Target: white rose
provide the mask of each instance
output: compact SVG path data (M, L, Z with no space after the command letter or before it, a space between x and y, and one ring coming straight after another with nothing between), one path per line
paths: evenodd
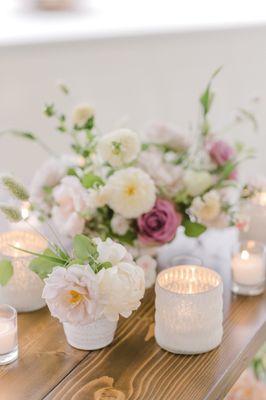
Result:
M212 186L213 182L213 180L211 174L205 171L186 170L183 178L184 184L188 194L194 197L199 195L203 193Z
M143 269L145 276L145 287L148 288L152 287L156 280L156 271L157 263L155 259L149 255L144 255L136 259L136 261L137 265Z
M85 127L89 119L92 119L90 118L94 117L94 112L93 108L89 105L87 104L83 104L85 105L78 105L73 111L72 119L74 127L75 126L76 126L81 129Z
M177 151L182 151L187 150L191 143L188 137L182 134L174 127L168 124L160 123L152 123L148 128L146 132L146 136L148 141L156 144L167 145L171 148Z
M192 203L190 209L191 214L195 216L200 223L207 225L211 222L213 222L217 219L220 214L221 210L221 200L218 192L214 190L206 193L202 198L198 197L195 198Z
M98 144L98 151L103 161L107 162L114 167L118 167L131 162L135 160L140 150L140 141L138 135L134 132L130 130L126 129L121 129L105 135L101 138Z
M126 262L120 262L114 267L107 269L103 269L99 272L100 284L99 283L100 291L100 300L103 306L103 313L108 320L117 321L120 314L124 317L129 317L134 309L135 310L139 307L141 298L144 296L145 288L145 279L143 270L135 264Z
M52 218L59 232L72 237L83 232L85 223L85 219L82 214L89 211L88 204L88 194L77 178L72 176L68 176L62 179L61 184L54 189L53 194L56 204L52 210Z
M108 238L104 241L103 241L99 238L95 238L94 241L95 242L97 246L97 250L99 254L98 259L101 263L107 262L111 262L112 265L115 265L123 261L127 262L131 262L133 258L123 245L113 241L112 239Z
M138 168L125 168L127 169L120 170L114 173L107 181L107 187L109 191L109 196L108 205L117 213L126 218L136 218L145 213L151 210L155 203L156 197L156 190L153 180L144 172Z
M66 163L59 159L51 158L44 163L35 173L33 179L31 183L30 194L30 201L37 204L41 207L45 207L44 200L45 194L45 188L51 188L57 185L60 181L66 174L67 167Z
M127 232L129 228L129 223L128 219L125 218L118 214L114 214L114 215L111 220L111 227L113 232L119 235L125 235Z

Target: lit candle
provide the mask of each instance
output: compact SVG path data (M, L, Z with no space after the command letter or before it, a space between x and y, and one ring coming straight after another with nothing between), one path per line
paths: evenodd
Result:
M241 294L245 294L254 295L262 293L264 289L265 277L265 250L263 245L257 242L253 241L248 241L246 242L242 242L239 252L234 255L232 259L232 288L233 292Z
M156 287L156 292L155 335L156 340L160 347L171 352L181 354L194 354L203 353L212 350L221 343L223 331L222 325L223 317L222 311L223 305L222 295L223 289L222 279L216 272L206 268L194 265L182 265L164 270L157 276Z
M29 264L33 257L33 256L13 247L15 247L39 253L43 251L47 246L47 242L39 235L33 232L19 231L12 231L0 234L0 260L7 259L11 262L13 269L13 274L8 283L2 287L0 284L0 303L6 303L12 305L18 312L33 311L41 308L46 304L42 298L43 283L39 276L29 269Z
M6 364L11 362L16 359L18 354L17 337L17 317L16 310L12 307L8 305L0 305L0 365Z
M256 197L246 204L243 208L244 214L248 215L249 219L249 226L247 232L241 232L240 236L242 240L255 240L266 244L266 190L257 194Z

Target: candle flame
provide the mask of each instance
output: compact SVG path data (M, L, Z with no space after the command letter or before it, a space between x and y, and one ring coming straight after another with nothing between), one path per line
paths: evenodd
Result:
M246 260L248 260L250 255L249 256L249 252L247 250L243 250L241 253L241 259Z

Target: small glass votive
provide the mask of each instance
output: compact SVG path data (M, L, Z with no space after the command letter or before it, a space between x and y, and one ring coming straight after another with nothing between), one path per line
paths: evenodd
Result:
M266 256L265 247L262 243L251 240L240 242L238 251L233 255L231 264L232 272L232 291L237 294L248 295L252 296L262 294L265 288L266 266Z
M202 260L198 257L193 255L183 254L182 254L174 256L171 260L171 264L172 266L187 265L196 265L201 266L202 264Z
M17 314L16 310L12 307L3 303L0 307L0 365L8 364L16 360L18 356L18 349L17 328Z
M222 297L223 289L223 284L220 275L214 271L207 268L194 265L180 265L165 270L159 273L157 277L155 289L156 293L155 308L156 306L155 319L155 337L159 346L168 351L179 354L197 354L206 352L212 350L221 343L223 332L222 321L223 323L223 301Z

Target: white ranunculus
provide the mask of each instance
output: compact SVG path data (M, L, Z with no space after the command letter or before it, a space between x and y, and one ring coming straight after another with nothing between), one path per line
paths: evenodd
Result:
M127 232L129 228L129 220L125 218L118 214L114 214L114 215L111 220L111 225L112 231L116 234L121 235L125 235Z
M183 181L188 194L194 197L202 194L203 193L212 186L213 182L213 180L211 174L206 171L202 171L186 170L184 176Z
M160 123L152 123L148 128L146 132L146 136L148 141L156 144L167 145L171 148L176 151L181 151L187 150L191 143L190 139L186 136L182 134L174 127L168 124Z
M103 269L99 272L100 280L100 295L101 303L103 306L103 313L106 318L113 321L117 321L120 314L124 317L129 317L134 309L135 310L140 306L140 301L144 295L145 289L145 279L143 270L134 263L120 262L116 266L107 269Z
M127 262L131 262L133 259L131 255L126 249L124 246L118 243L113 241L112 239L108 238L104 241L103 241L99 238L95 238L94 241L97 246L97 250L99 254L98 259L101 263L107 262L111 262L112 265L115 265L123 261Z
M152 287L156 280L156 271L157 263L155 259L149 255L146 254L139 257L136 261L137 265L143 269L145 276L145 287L148 288Z
M208 192L202 197L196 197L193 201L191 205L190 210L191 214L197 218L197 221L208 226L211 222L212 223L217 220L221 212L221 200L219 194L216 190L211 190L213 191Z
M116 131L109 133L103 136L100 140L98 144L98 151L103 161L108 162L111 166L115 167L119 167L123 165L127 164L135 160L140 150L140 141L138 135L134 132L128 129L121 129Z
M30 192L30 201L39 205L37 206L42 207L46 208L44 202L44 198L46 193L44 188L52 188L57 185L66 174L67 167L66 163L61 160L62 159L51 158L44 163L35 173L33 179L31 183Z
M72 119L74 127L75 126L76 126L81 129L86 126L86 124L90 118L91 119L94 115L94 111L92 107L90 105L86 104L81 104L83 105L78 105L73 111Z
M148 174L142 171L141 169L132 167L117 171L108 179L107 186L109 190L109 196L108 205L117 213L126 218L136 218L145 213L151 210L155 203L156 199L156 189L153 181Z
M139 159L139 164L142 169L147 172L154 181L158 187L159 187L168 195L173 195L182 189L183 183L182 179L183 173L183 169L179 166L163 160L163 153L159 149L155 148L150 148L150 149L141 153Z
M55 188L53 192L53 196L56 203L52 210L52 218L59 232L72 237L83 232L85 222L84 213L86 213L86 218L88 218L90 210L92 212L94 211L89 209L88 196L87 192L81 184L78 178L72 176L68 176L63 178L60 185Z

